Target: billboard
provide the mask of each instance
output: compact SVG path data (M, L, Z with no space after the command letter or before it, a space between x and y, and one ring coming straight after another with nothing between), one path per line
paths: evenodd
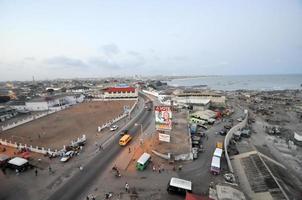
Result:
M159 141L170 142L170 135L166 134L159 133Z
M171 130L172 128L172 114L171 107L169 106L155 106L155 120L156 130L163 130L163 131L167 130Z

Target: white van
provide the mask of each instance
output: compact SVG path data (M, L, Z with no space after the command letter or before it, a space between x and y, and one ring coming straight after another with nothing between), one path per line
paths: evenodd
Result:
M172 177L168 184L167 189L168 192L181 194L184 195L187 193L185 192L192 192L192 182L190 181L185 180L173 177Z

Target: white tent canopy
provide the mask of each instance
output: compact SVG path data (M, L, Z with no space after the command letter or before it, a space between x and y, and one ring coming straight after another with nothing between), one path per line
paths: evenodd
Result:
M19 166L19 167L23 165L28 163L28 160L24 159L25 158L16 157L12 159L8 162L8 163L12 165Z

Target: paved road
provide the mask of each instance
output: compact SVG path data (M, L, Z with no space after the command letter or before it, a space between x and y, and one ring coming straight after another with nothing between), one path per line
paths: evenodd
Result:
M59 199L61 200L80 199L84 199L85 195L86 195L89 188L94 182L97 177L100 176L110 162L119 154L123 147L118 146L118 139L120 138L115 138L110 144L86 165L84 166L83 170L78 172L48 198L48 200L55 200ZM144 127L149 124L152 115L150 113L152 112L144 112L144 111L137 116L137 123L143 124ZM129 125L129 132L134 138L140 130L140 126L134 126L135 120Z

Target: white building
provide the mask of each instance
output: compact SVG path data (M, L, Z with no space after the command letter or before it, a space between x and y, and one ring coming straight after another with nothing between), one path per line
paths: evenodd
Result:
M212 93L191 92L187 93L187 92L185 93L181 93L177 94L173 100L177 102L180 102L189 104L202 105L202 104L206 105L208 100L211 104L213 106L221 107L225 107L226 103L226 97L221 95Z
M85 93L89 91L91 89L89 87L83 86L77 86L67 89L67 92L76 93Z
M58 96L54 96L42 97L31 100L25 103L26 110L31 111L43 111L48 110L53 107L57 107L65 105L74 105L74 104L82 102L84 100L84 96L82 95L56 95Z

